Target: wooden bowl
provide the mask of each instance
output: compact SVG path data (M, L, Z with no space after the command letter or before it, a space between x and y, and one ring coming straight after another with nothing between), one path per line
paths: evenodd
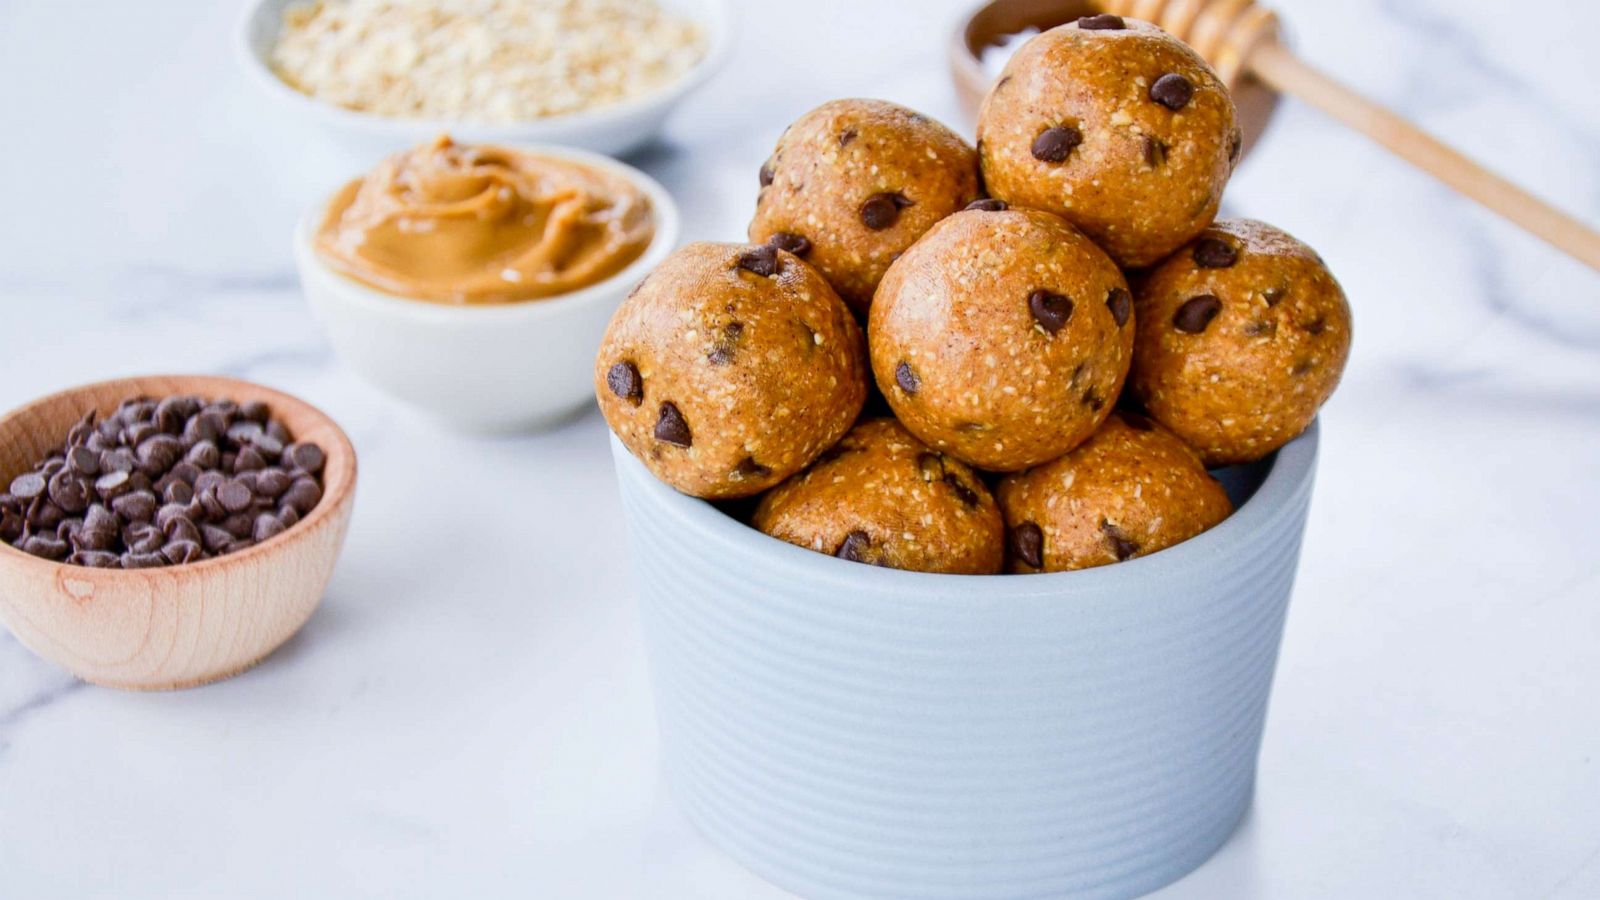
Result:
M307 516L277 536L234 554L177 566L132 570L93 568L48 561L0 543L0 617L24 645L89 682L126 689L161 690L198 686L248 670L290 638L316 609L342 545L353 505L357 466L354 449L337 423L311 405L271 388L229 378L197 376L153 376L122 379L78 387L34 401L0 419L0 484L7 484L61 444L71 426L91 410L106 416L128 397L182 394L266 403L296 439L318 443L325 453L322 500Z
M950 46L951 73L959 99L970 119L974 121L993 81L980 62L984 48L999 45L1005 37L1033 27L1041 31L1102 11L1092 0L992 0L981 4L955 29ZM1248 154L1265 129L1275 110L1278 94L1247 74L1232 89L1243 139L1242 154Z

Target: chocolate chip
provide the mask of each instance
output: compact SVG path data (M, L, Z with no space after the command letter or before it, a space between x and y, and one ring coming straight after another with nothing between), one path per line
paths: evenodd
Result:
M25 552L38 557L54 561L62 560L68 555L70 548L67 542L52 534L33 534L24 539L20 548Z
M90 485L84 478L64 468L51 477L48 484L48 491L51 501L68 514L82 513L88 506L92 498Z
M1171 110L1179 110L1185 107L1193 97L1194 87L1190 80L1178 73L1167 73L1156 79L1149 89L1149 98Z
M864 562L866 553L870 548L871 541L869 535L863 531L857 530L848 533L837 549L834 555L841 559L854 562Z
M1248 336L1255 337L1270 336L1275 334L1277 327L1275 322L1263 320L1258 320L1247 324L1243 330L1244 334Z
M943 480L961 502L969 507L975 507L979 505L980 499L977 493L964 483L953 473L945 473Z
M150 436L138 444L136 454L139 469L152 477L156 477L164 473L184 455L184 449L180 441L171 435L162 433Z
M776 248L770 245L760 245L742 253L738 258L736 264L738 268L762 277L769 277L775 275L778 271L778 257Z
M675 404L671 402L663 402L659 408L658 419L653 432L656 440L676 446L686 448L692 446L692 435L689 425Z
M926 483L941 480L945 477L945 470L943 464L942 457L932 452L923 452L917 458L917 465L922 478Z
M1318 317L1300 326L1302 330L1313 336L1322 334L1326 329L1326 322L1324 317Z
M288 464L306 473L315 474L321 471L325 463L326 457L321 448L316 443L301 442L291 444L286 448L284 456Z
M161 552L169 564L177 565L197 561L203 557L203 549L199 541L188 539L173 540L164 545Z
M790 232L776 232L768 239L768 243L775 248L788 252L798 257L804 257L812 250L812 245L808 238L802 235Z
M1125 28L1125 22L1120 16L1108 14L1100 14L1080 17L1076 23L1081 30L1121 30Z
M1230 136L1229 157L1230 163L1237 163L1241 153L1242 147L1242 133L1236 129Z
M1149 134L1143 136L1142 141L1143 151L1146 164L1153 168L1163 165L1167 162L1169 146L1163 141Z
M1269 307L1275 307L1287 294L1287 289L1279 287L1265 289L1262 293L1263 299Z
M1076 127L1063 124L1047 128L1038 134L1031 146L1031 154L1040 161L1050 163L1060 163L1066 160L1074 149L1082 143L1082 134Z
M771 469L757 462L753 456L747 456L733 469L732 476L736 479L763 478L772 474Z
M902 361L897 365L894 373L896 384L908 395L915 395L920 387L920 378L907 362Z
M172 519L166 527L162 529L169 542L183 540L193 541L197 543L201 541L200 531L192 519L186 516L180 516Z
M120 568L121 564L120 554L98 549L84 549L73 552L65 561L70 564L96 568Z
M1315 365L1313 361L1309 359L1301 359L1294 363L1290 371L1292 376L1301 377L1311 373L1314 369Z
M140 552L131 550L122 554L120 562L123 569L131 569L153 568L167 565L167 559L158 551Z
M1028 300L1028 308L1037 325L1050 334L1057 334L1071 317L1074 307L1073 301L1068 297L1042 289L1037 289L1030 293Z
M1124 423L1135 430L1145 432L1153 431L1154 427L1150 420L1142 414L1129 410L1119 410L1118 414Z
M1210 323L1221 310L1221 302L1216 296L1205 294L1193 297L1184 302L1173 315L1173 325L1178 331L1190 334L1198 334L1204 332Z
M1117 526L1102 518L1100 529L1109 542L1118 561L1123 561L1137 554L1139 549L1138 544L1129 539L1127 535Z
M1013 556L1032 568L1039 569L1043 567L1043 534L1041 528L1033 521L1024 521L1011 529L1009 536L1010 548Z
M260 472L256 480L256 493L267 498L276 498L282 495L292 483L292 479L287 472L277 468L269 468Z
M763 163L759 170L759 183L761 187L766 187L772 185L774 178L774 171L770 163Z
M1228 242L1218 238L1203 237L1195 242L1191 255L1196 265L1203 268L1229 268L1237 262L1238 255L1236 249Z
M721 335L713 349L708 355L708 361L715 365L725 365L731 363L734 357L735 350L742 336L744 325L739 322L732 322L724 327Z
M1092 411L1098 411L1104 406L1105 400L1091 389L1085 392L1081 398L1081 402L1085 405L1090 407Z
M43 494L47 488L47 478L37 472L21 474L13 479L9 488L10 494L24 501L30 500Z
M857 130L853 128L848 128L840 132L838 139L838 143L841 148L845 147L854 140L858 135Z
M263 542L285 531L285 525L270 513L261 513L255 518L252 528L252 536L255 542Z
M124 531L123 539L129 551L137 553L150 553L158 551L165 542L164 534L153 524L146 522L139 522L128 526Z
M205 549L214 553L220 552L228 546L234 539L233 535L225 529L215 525L205 524L200 527L202 538L202 543Z
M636 406L642 401L643 391L642 378L636 366L632 362L624 361L613 365L607 370L606 381L607 385L614 395Z
M230 480L219 486L216 491L217 499L228 512L239 512L249 508L254 498L251 492L247 487L236 480Z
M132 489L130 472L125 471L111 471L99 477L95 482L94 486L97 493L108 502Z
M983 198L971 202L964 209L968 211L976 211L995 212L1007 210L1008 206L1005 201L994 198Z
M91 476L98 474L100 463L100 454L83 446L73 446L67 451L66 457L68 468L75 473L80 475Z
M1107 307L1113 316L1116 325L1120 328L1127 324L1132 312L1132 298L1130 293L1125 289L1118 287L1113 289L1107 294L1106 303Z
M253 446L247 446L239 450L235 457L232 471L237 474L258 470L266 466L266 458Z
M153 492L146 490L135 490L117 497L111 501L111 508L117 515L130 522L148 522L156 513L159 504Z
M302 517L310 513L320 501L322 496L322 490L316 481L309 477L301 477L295 479L284 493L281 499L281 503L290 507Z
M868 228L874 230L882 230L892 227L898 219L902 209L910 206L914 203L898 192L885 192L872 195L859 207L859 219Z

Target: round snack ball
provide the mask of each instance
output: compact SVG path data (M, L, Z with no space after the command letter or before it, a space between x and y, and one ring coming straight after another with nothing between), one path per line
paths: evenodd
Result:
M891 418L863 420L809 469L764 494L755 512L752 524L762 532L793 544L853 561L907 570L959 574L998 574L1004 561L1004 527L999 509L979 476L959 461L931 450Z
M1079 448L1052 462L1002 479L996 490L1008 528L1009 568L1016 573L1072 570L1105 565L1153 553L1191 538L1224 520L1233 507L1221 485L1207 473L1194 450L1166 429L1138 413L1119 411Z
M748 234L752 241L775 243L802 256L822 273L856 312L864 313L883 274L892 261L937 221L960 209L980 195L976 159L973 149L948 127L909 109L879 100L846 99L829 102L802 116L786 130L760 173L761 190Z
M994 471L1014 471L1056 458L1086 439L1108 416L1121 391L1130 361L1134 331L1131 294L1119 269L1096 245L1059 217L1040 211L975 209L955 214L934 227L889 269L876 296L869 319L870 350L875 380L901 422L923 441L976 467Z
M1251 220L1222 220L1149 273L1140 285L1136 299L1137 341L1129 388L1148 412L1200 451L1207 465L1216 466L1260 460L1305 430L1339 382L1351 344L1351 313L1341 288L1315 251L1275 227Z
M993 196L1014 204L1057 212L1082 229L1126 269L1155 263L1203 229L1215 215L1241 143L1235 108L1227 89L1206 62L1189 47L1156 26L1139 20L1097 15L1087 28L1084 20L1054 28L1031 39L1012 57L981 107L977 145L985 184Z
M625 446L663 481L686 494L715 499L751 496L800 471L848 430L863 405L868 384L862 332L845 305L818 273L794 256L768 246L699 242L683 247L662 263L623 303L608 326L596 363L596 393L603 416Z

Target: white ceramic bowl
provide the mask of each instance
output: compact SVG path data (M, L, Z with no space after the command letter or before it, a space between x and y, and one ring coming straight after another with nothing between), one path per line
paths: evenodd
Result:
M732 19L726 0L660 0L662 6L694 20L706 31L706 55L678 81L650 94L605 107L572 114L505 124L394 118L351 110L313 98L288 86L267 63L282 23L284 9L298 0L250 0L237 30L236 53L242 66L268 94L339 137L346 147L361 155L378 156L447 133L464 143L527 143L560 144L617 156L640 146L658 134L671 110L723 64L731 46Z
M558 147L518 146L526 152L576 161L626 176L650 197L655 217L655 235L642 255L619 273L595 285L555 297L499 305L452 306L394 296L363 285L329 267L316 252L312 241L326 211L326 198L313 205L300 220L294 235L295 256L306 297L339 356L360 375L397 399L453 427L466 431L503 432L535 429L555 424L593 401L592 368L605 327L622 299L676 244L680 224L675 203L663 187L639 170L601 155Z
M806 898L959 898L1128 897L1158 888L1201 864L1227 839L1249 806L1271 683L1311 494L1317 446L1316 426L1265 462L1225 473L1237 511L1211 531L1149 557L1080 572L1008 576L957 576L902 572L847 562L779 542L661 483L613 439L657 706L665 771L684 812L720 847L767 879Z

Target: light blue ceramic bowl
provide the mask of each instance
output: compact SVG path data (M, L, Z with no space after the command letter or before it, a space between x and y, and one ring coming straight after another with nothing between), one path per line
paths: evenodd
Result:
M1228 838L1250 803L1265 712L1313 483L1318 433L1314 427L1266 462L1230 473L1230 489L1242 504L1222 525L1174 548L1113 566L1060 574L974 577L907 573L846 562L776 541L662 484L613 440L612 446L629 527L668 777L686 814L718 845L764 878L808 898L1020 898L1139 895L1175 880L1207 859Z

